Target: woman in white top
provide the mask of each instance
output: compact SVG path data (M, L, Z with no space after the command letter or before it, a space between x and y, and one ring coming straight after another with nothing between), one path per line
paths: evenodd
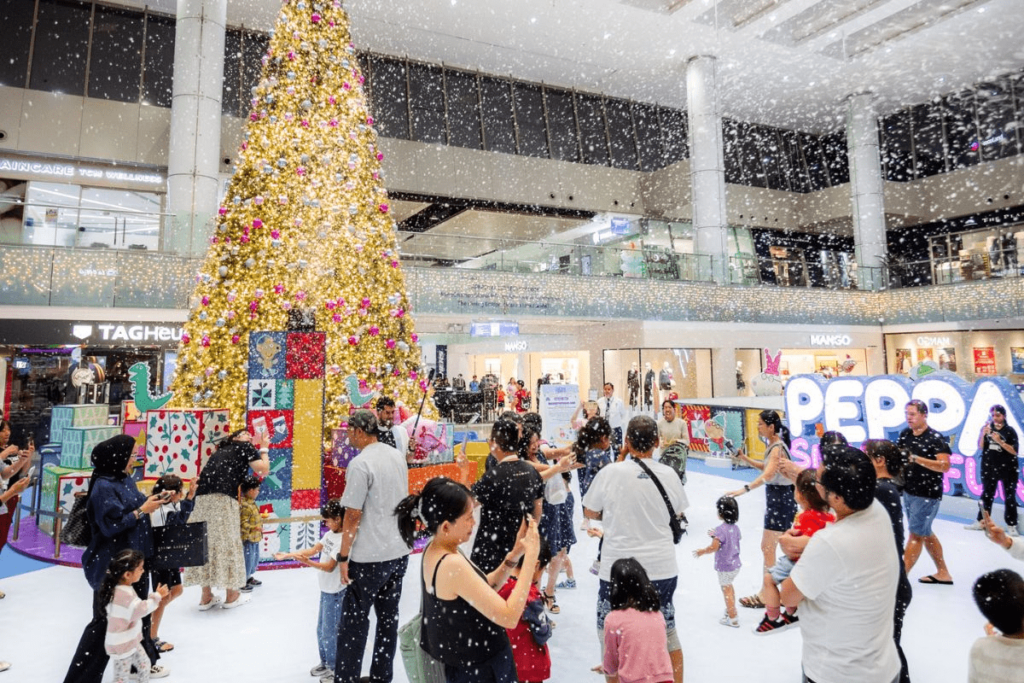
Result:
M763 554L765 571L775 564L778 540L793 524L797 511L797 504L793 494L793 481L783 475L780 466L781 462L790 460L789 446L790 440L789 429L782 425L780 416L773 410L764 410L759 414L757 427L760 438L768 444L763 461L752 460L741 449L736 456L745 463L761 471L760 475L751 483L727 494L735 498L764 484L766 495L766 507L761 547ZM759 608L763 606L759 594L740 599L742 606Z

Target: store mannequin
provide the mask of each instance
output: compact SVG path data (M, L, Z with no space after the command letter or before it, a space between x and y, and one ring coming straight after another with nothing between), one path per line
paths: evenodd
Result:
M654 389L654 372L650 362L645 363L645 370L643 386L643 402L645 411L651 411L654 401L653 393Z
M672 373L670 368L670 364L667 361L663 363L663 367L659 372L658 385L659 383L659 389L663 391L669 391L672 389L673 381Z
M743 365L742 361L737 361L736 366L736 388L738 392L745 392L746 388L746 384L743 375Z
M634 410L637 406L640 387L640 374L637 362L633 362L630 369L627 373L627 384L629 395L629 407Z

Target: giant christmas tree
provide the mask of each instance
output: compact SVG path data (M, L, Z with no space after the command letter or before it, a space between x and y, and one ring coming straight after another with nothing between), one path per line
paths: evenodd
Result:
M177 407L229 408L232 424L239 424L246 405L248 333L264 330L286 330L298 314L315 316L316 329L327 333L325 431L342 422L357 395L377 391L413 405L426 383L418 374L419 355L396 246L396 226L389 213L377 141L344 11L339 0L301 0L284 4L272 33L259 84L253 89L251 114L236 166L197 285L181 345L173 388Z

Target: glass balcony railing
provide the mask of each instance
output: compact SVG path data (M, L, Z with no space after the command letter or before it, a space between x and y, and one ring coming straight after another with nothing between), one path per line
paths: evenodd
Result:
M0 244L0 305L22 305L186 309L194 278L203 260L152 251L89 248L85 249ZM670 252L658 247L637 248L403 232L399 234L404 265L425 272L436 269L459 269L528 275L534 274L654 280L666 282L714 283L715 266L710 256ZM929 261L874 268L859 267L855 264L827 267L794 259L775 259L739 254L728 259L723 285L750 287L754 286L873 291L1021 276L1017 263L998 269L970 269Z

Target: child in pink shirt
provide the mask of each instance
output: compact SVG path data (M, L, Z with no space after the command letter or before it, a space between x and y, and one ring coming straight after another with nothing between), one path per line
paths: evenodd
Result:
M608 683L670 683L674 680L672 664L667 647L666 623L660 611L660 596L640 564L635 558L622 558L613 563L610 580L611 586L610 596L611 610L605 621L604 641L605 649L603 667Z
M142 645L142 618L154 611L168 594L167 586L159 585L147 600L140 599L132 585L139 582L144 572L144 558L141 552L128 548L115 555L110 564L99 591L101 600L106 603L107 623L105 642L105 652L113 662L114 674L113 679L115 683L127 683L132 665L137 669L137 680L141 683L148 681L150 676L150 660Z

